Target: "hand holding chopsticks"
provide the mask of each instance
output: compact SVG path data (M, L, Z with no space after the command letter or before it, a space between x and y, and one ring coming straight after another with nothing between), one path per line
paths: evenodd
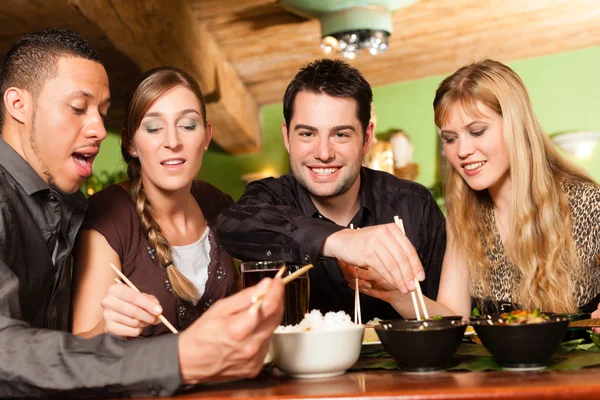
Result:
M415 277L414 279L415 289L417 293L423 312L425 319L429 319L429 315L425 304L424 297L422 293L419 280ZM411 296L416 315L417 320L421 320L421 316L419 310L415 293L415 291L411 291ZM401 230L404 235L405 233L404 226L402 220L398 216L394 216L394 220L396 224Z
M114 264L110 263L109 264L110 266L123 282L124 282L133 290L139 293L141 293L139 290ZM172 333L177 334L178 332L176 328L161 314L157 316L159 319Z

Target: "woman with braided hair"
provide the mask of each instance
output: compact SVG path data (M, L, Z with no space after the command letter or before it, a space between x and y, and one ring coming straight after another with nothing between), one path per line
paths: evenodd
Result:
M122 131L121 147L130 180L111 186L92 196L77 244L74 268L73 333L86 337L106 332L125 337L152 336L168 332L166 328L156 317L162 313L178 330L184 329L217 300L231 293L236 276L232 260L216 242L212 223L222 209L232 204L231 198L207 183L195 180L212 136L211 125L207 122L204 99L197 83L185 72L173 67L160 67L143 73L126 98L125 126ZM131 304L120 284L114 282L115 274L108 266L113 262L148 298L147 304Z

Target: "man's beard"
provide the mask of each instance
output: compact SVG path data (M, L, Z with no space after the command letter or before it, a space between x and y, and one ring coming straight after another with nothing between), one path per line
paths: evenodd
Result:
M35 118L35 114L36 112L34 108L33 113L33 118L32 127L30 135L30 144L34 155L37 159L40 164L42 171L45 176L47 181L50 188L58 193L63 197L72 193L65 192L64 190L59 187L54 178L48 167L45 163L40 154L39 145L37 141L36 125Z
M312 196L316 198L325 199L334 198L342 195L346 193L354 184L358 178L358 173L354 179L349 176L342 178L338 184L331 193L327 194L321 194L314 191L311 187L312 183L313 184L307 176L307 174L300 174L293 173L296 179L310 194ZM306 167L302 165L300 168L304 169Z

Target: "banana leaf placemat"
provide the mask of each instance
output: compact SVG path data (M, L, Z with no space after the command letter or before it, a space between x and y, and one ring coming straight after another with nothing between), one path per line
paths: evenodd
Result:
M577 369L600 365L600 348L593 343L586 344L582 343L584 339L580 339L562 343L554 354L552 359L548 366L547 370L566 370ZM484 346L470 343L462 343L454 356L453 364L448 370L484 371L493 370L502 370L501 366L495 362L493 358ZM396 365L393 359L385 352L374 353L361 357L355 365L350 370L355 371L374 369L396 369Z

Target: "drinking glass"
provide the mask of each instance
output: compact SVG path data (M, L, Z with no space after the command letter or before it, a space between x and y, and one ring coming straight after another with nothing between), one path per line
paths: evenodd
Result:
M285 302L284 315L282 325L293 325L297 324L303 319L309 308L310 286L308 273L305 273L287 284L285 287ZM287 264L283 261L259 261L255 262L247 262L241 263L242 284L245 289L258 283L265 277L274 278L277 273L282 266L286 265L286 271L283 276L284 277L302 268L305 265Z

